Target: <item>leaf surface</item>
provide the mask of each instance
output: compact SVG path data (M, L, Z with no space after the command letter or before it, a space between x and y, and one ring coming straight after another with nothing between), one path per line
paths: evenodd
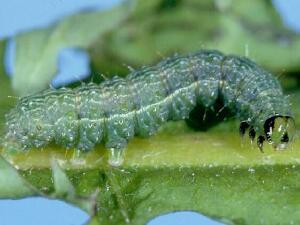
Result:
M35 195L40 195L51 198L58 198L77 206L88 212L92 216L89 225L124 225L129 223L133 225L141 225L158 215L179 210L193 210L229 224L300 224L300 144L299 137L287 151L274 151L270 145L265 146L265 153L261 153L255 145L251 146L248 138L241 139L238 134L238 121L228 120L221 123L205 132L191 130L184 121L171 122L162 127L158 134L147 139L135 138L129 142L124 164L116 169L107 165L108 153L100 144L95 150L85 154L63 149L56 145L47 146L43 150L35 149L26 152L1 149L0 168L0 198L20 198ZM203 0L197 7L187 0L195 9L194 13L186 14L186 8L177 9L175 4L169 13L164 13L165 6L160 5L159 17L152 17L154 10L144 10L157 8L157 1L144 1L138 5L134 15L127 25L113 32L105 38L106 45L91 50L94 61L99 56L98 60L111 71L117 71L116 65L131 62L136 65L156 59L157 49L166 54L176 47L183 46L183 52L197 49L200 38L211 38L207 33L196 33L190 26L182 26L189 29L178 29L178 24L184 19L190 21L189 25L198 29L205 28L212 32L211 25L220 23L220 18L225 16L211 10ZM294 52L298 49L298 40L288 47L278 46L276 41L263 46L257 42L257 38L268 37L270 33L255 29L259 34L254 34L236 21L235 15L231 12L227 19L221 20L225 30L232 29L232 33L222 36L220 46L231 50L238 48L241 54L245 43L249 43L250 49L256 49L257 57L262 56L259 60L276 70L283 65L292 70L298 66L295 62L299 59L299 54ZM59 45L69 42L60 42L61 34L67 40L73 39L61 31L68 31L68 22L64 22L33 36L39 38L31 43L29 33L27 38L18 37L25 42L28 41L42 51L33 51L29 57L24 53L17 61L19 78L22 73L28 75L27 81L49 83L50 72L55 72L55 61ZM11 95L8 78L0 73L0 108L0 121L2 134L5 121L3 115L13 104L15 99L6 97ZM248 6L236 3L233 7L242 7L244 21L254 24L262 22L267 25L270 21L269 14L274 12L260 3L257 10L268 13L257 14L255 18L247 13ZM300 92L294 89L291 94L297 127L300 123ZM46 70L48 75L48 81L36 81L36 76L41 76ZM70 42L80 45L80 36ZM224 11L232 5L219 5ZM204 8L204 14L197 13L200 6ZM2 57L4 45L0 43L0 52ZM239 34L242 41L237 40L233 34ZM293 49L290 57L287 53L287 49ZM210 23L198 22L207 20L210 15ZM16 82L24 82L24 77ZM243 43L237 47L232 44Z
M80 48L85 49L90 46L98 38L100 38L109 31L117 27L127 17L131 7L130 1L124 2L124 4L106 11L96 12L98 11L89 11L83 12L70 16L48 28L35 30L33 31L20 34L15 38L16 44L16 55L14 64L13 85L14 90L20 95L23 96L40 91L48 87L50 82L56 73L57 71L57 60L59 51L64 48Z
M27 152L10 152L3 150L1 155L17 169L12 172L8 163L3 164L6 168L1 170L0 194L1 198L14 198L27 197L29 193L20 189L19 180L12 177L22 177L27 184L37 190L35 194L62 199L89 212L92 217L91 224L126 224L141 225L158 215L179 210L192 210L230 224L278 224L300 223L300 197L299 193L300 185L300 166L299 139L294 143L291 149L278 152L273 150L270 145L265 145L265 153L260 153L256 146L250 146L249 139L241 140L236 129L232 129L238 125L236 121L225 121L206 132L193 131L182 121L167 123L158 134L147 139L135 138L129 142L124 164L118 168L110 167L107 163L108 156L107 152L101 144L95 150L85 154L78 154L71 150L65 150L57 146L48 146L42 151L38 149ZM295 93L293 99L299 98L299 93ZM10 177L11 183L4 182Z

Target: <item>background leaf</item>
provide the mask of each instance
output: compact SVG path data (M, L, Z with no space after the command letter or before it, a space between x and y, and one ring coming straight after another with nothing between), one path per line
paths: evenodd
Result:
M110 33L89 48L92 59L92 65L95 72L103 72L109 74L121 74L126 75L128 72L127 65L137 68L141 65L154 63L167 56L177 53L193 52L199 49L217 49L225 53L241 55L247 55L263 66L273 71L299 71L300 51L300 36L284 27L278 14L269 0L241 1L237 0L223 1L173 0L169 1L159 0L148 1L138 0L136 8L124 25Z
M13 77L13 87L16 92L22 96L42 90L48 87L50 82L57 71L57 60L58 52L63 48L76 47L85 49L91 45L97 38L101 38L104 34L116 27L127 17L131 7L129 1L126 1L123 5L113 8L110 10L98 12L94 11L87 12L83 12L71 16L46 29L41 29L30 32L20 34L15 38L16 42L16 48L15 71Z

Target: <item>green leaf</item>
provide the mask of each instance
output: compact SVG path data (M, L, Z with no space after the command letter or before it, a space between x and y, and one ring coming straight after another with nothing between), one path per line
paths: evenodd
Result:
M4 114L13 106L16 101L16 97L15 97L10 85L10 81L8 76L6 76L4 65L4 58L5 52L6 40L0 40L0 88L1 92L0 97L0 119L1 123L3 123L4 119ZM3 124L1 124L0 127L0 142L2 137L1 135L3 132L2 133Z
M59 198L78 206L83 209L91 215L93 215L94 211L95 204L97 193L98 195L98 190L96 189L94 193L90 196L84 197L81 198L76 195L74 186L73 185L69 179L66 174L58 164L54 158L51 162L51 166L52 174L54 185L55 193L51 194L51 198Z
M57 146L48 146L42 151L38 149L25 152L10 152L3 149L2 153L5 157L18 171L28 184L38 190L39 195L50 197L58 197L87 211L92 217L90 224L99 224L104 225L121 224L143 225L156 216L173 211L184 210L192 210L230 224L300 224L300 171L300 154L298 150L300 146L299 139L293 144L292 149L280 152L274 151L270 145L265 146L265 153L261 153L255 145L251 147L249 139L241 140L238 134L236 121L225 121L206 132L197 132L187 127L185 122L169 122L162 128L158 134L147 139L135 138L129 142L124 164L117 168L110 167L107 163L108 155L103 146L99 146L93 151L80 155L76 151L63 149ZM0 184L1 198L14 197L1 191L7 189L7 184L4 179ZM10 185L10 191L20 197L19 186ZM300 92L293 92L292 101L297 102L300 97ZM294 105L297 116L300 112L298 105ZM3 177L11 175L3 169ZM295 120L299 125L299 116Z
M4 76L5 75L4 60L5 54L5 50L6 40L0 40L0 76Z
M55 195L58 197L72 198L74 196L75 192L74 188L70 181L69 180L66 175L58 165L56 161L53 158L51 169L52 167L52 172L54 180Z
M59 51L63 48L75 47L85 49L91 45L97 38L100 38L109 31L117 27L127 17L131 7L130 1L126 1L123 5L111 9L111 10L100 12L83 12L71 16L48 28L20 34L15 38L16 42L16 48L15 71L13 78L13 87L18 94L22 96L42 90L48 87L50 82L57 71L57 58Z
M236 120L225 121L205 132L197 132L188 127L184 121L167 123L155 136L146 139L136 138L130 141L122 167L114 168L107 165L108 151L99 145L94 151L79 154L72 150L66 150L54 145L45 147L43 151L39 149L33 149L27 152L14 152L1 148L1 153L7 162L0 158L0 198L19 198L34 194L54 198L58 198L77 206L91 214L89 225L143 225L156 216L177 210L192 210L229 224L257 225L262 224L300 224L300 144L299 137L287 151L275 151L267 144L264 149L266 153L260 153L255 145L251 146L249 138L241 139L238 134L238 124ZM161 49L162 55L173 49L182 47L182 51L191 51L198 47L199 38L211 39L212 26L220 23L219 17L223 18L221 22L226 30L230 28L236 33L225 33L220 43L227 43L224 48L241 50L246 37L258 44L250 48L250 56L254 48L258 53L269 49L262 55L274 70L279 65L287 65L290 70L298 68L295 62L298 58L298 41L293 42L289 47L279 46L269 38L272 31L254 33L236 20L236 12L244 12L242 18L251 25L263 20L263 25L274 22L273 10L258 3L257 13L257 17L250 16L247 10L251 6L242 1L229 1L221 7L225 14L221 15L210 7L205 9L206 1L179 1L171 7L159 4L162 1L140 1L133 16L128 24L106 36L105 43L108 45L90 49L93 56L103 56L98 59L111 71L124 68L116 68L119 59L120 64L131 62L136 65L157 59L156 51ZM7 108L13 103L6 97L11 94L6 77L0 75L0 86L1 90L0 101L0 108ZM291 94L297 127L300 125L300 90L293 90ZM294 55L286 56L290 48L295 48ZM195 34L204 27L211 32ZM188 26L178 26L183 21L188 21ZM242 42L236 39L235 34L241 35ZM204 14L199 15L199 9L204 8ZM0 124L4 125L4 118L0 117ZM280 52L285 56L283 60L281 55L274 55ZM234 7L242 7L241 11ZM270 44L266 44L266 40L270 40ZM198 21L210 21L206 23ZM267 47L261 46L265 43Z
M18 198L26 196L30 196L36 194L36 193L23 179L16 170L16 169L11 166L8 162L1 157L0 158L0 181L1 187L0 194L0 198Z
M150 2L138 0L136 9L123 26L115 30L89 48L92 59L94 72L105 71L110 74L116 73L125 75L129 72L124 65L129 65L135 68L145 64L152 64L160 58L176 53L183 53L194 52L202 48L207 49L217 49L225 53L241 55L247 55L256 61L261 65L274 71L298 71L300 58L300 36L284 27L279 15L275 10L271 1L263 1L259 0L247 1L234 0L224 1L199 0L170 1L154 0ZM160 8L162 2L170 2L171 7ZM172 5L172 1L178 3Z

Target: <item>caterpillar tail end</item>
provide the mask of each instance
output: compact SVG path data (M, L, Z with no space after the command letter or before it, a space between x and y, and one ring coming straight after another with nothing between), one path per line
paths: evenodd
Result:
M109 151L109 157L108 162L110 166L117 167L121 166L123 164L125 155L125 149L123 148L124 149L116 148L110 148Z

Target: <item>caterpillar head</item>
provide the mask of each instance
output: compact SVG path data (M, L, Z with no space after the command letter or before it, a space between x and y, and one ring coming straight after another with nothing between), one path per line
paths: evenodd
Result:
M264 126L264 130L267 141L273 145L276 150L281 150L286 148L289 142L293 140L295 133L296 129L295 128L295 123L292 117L288 116L284 116L276 115L266 120Z

